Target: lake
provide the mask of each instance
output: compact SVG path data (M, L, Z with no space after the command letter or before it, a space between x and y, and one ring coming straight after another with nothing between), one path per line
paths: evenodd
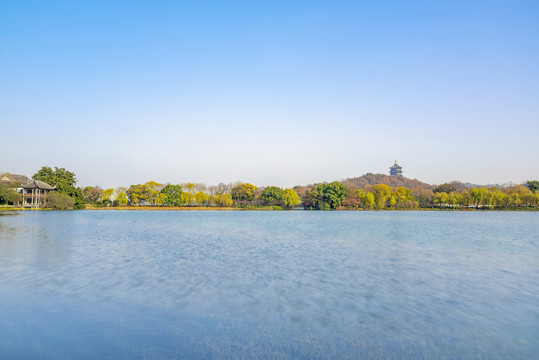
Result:
M12 215L0 215L0 359L166 359L185 358L236 359L251 358L284 359L536 359L539 355L539 212L476 212L383 211L379 212L233 211L27 211Z

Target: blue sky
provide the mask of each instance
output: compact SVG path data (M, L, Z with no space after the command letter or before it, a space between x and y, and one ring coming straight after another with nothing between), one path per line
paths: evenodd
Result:
M431 183L459 180L483 184L539 179L539 65L539 3L535 1L97 1L28 1L4 0L0 2L0 130L3 135L0 171L33 175L42 165L63 167L77 173L80 185L126 186L151 180L175 183L191 181L212 184L242 180L258 185L290 186L359 176L367 172L386 173L397 155L406 176Z

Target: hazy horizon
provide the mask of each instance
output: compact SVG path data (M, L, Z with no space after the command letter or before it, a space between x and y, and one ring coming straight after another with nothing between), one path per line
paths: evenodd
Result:
M202 183L209 186L221 183L230 184L228 183L244 182L251 183L257 187L278 186L285 188L290 188L296 186L312 185L318 183L346 180L347 179L361 177L368 174L380 175L380 174L389 176L388 173L379 173L367 172L360 175L342 178L328 179L323 179L307 183L295 184L280 184L272 183L258 184L248 180L243 179L239 179L228 181L221 181L213 183L209 183L202 181L183 180L181 181L161 181L158 179L151 178L127 184L125 183L108 185L98 184L88 184L81 181L77 174L77 186L81 187L92 186L98 186L104 189L112 188L116 189L120 187L129 187L130 185L143 184L149 181L155 181L161 184L182 184L190 182L193 183ZM454 181L476 185L488 186L489 185L500 185L507 186L524 184L529 180L534 180L532 179L527 179L519 182L509 181L498 183L490 182L492 183L474 183L457 179L453 179L438 183L430 183L421 179L414 178L403 175L406 178L417 180L430 185L439 185L443 183L448 183ZM20 174L7 171L3 171L0 168L0 174L5 173L10 173L16 175L24 175L31 179L33 174Z
M0 117L3 151L0 171L31 176L43 166L60 166L76 173L80 186L97 185L107 188L154 181L175 183L196 182L211 184L245 181L260 186L274 185L286 187L360 176L368 172L386 174L396 155L405 175L433 185L455 180L477 184L519 183L539 179L537 134L539 130L539 3L528 1L427 2L275 1L270 3L161 1L157 3L113 2L74 2L4 1L0 3Z

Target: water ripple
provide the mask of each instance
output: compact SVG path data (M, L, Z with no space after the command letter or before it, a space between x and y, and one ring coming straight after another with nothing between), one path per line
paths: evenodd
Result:
M105 212L42 212L0 217L0 358L10 358L352 358L457 359L466 358L531 358L539 352L539 213L343 212Z

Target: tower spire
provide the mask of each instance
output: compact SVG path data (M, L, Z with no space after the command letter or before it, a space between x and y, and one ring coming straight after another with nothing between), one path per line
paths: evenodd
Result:
M398 165L397 161L397 157L395 157L395 163L394 165L390 167L390 175L398 176L401 177L403 176L402 171L402 167Z

